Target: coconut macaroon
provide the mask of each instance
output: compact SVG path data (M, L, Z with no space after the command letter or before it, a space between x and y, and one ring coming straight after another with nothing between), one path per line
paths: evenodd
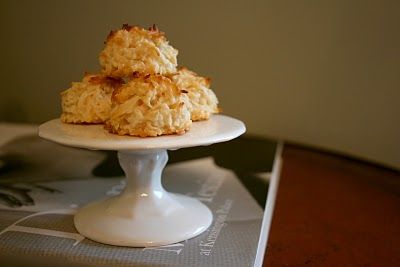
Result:
M210 88L210 79L202 77L184 67L179 69L179 71L171 76L171 78L177 85L180 89L186 91L189 99L189 107L191 114L191 119L194 121L205 120L209 119L211 114L219 112L218 105L218 100L214 92Z
M105 122L105 128L111 132L121 135L128 135L144 137L168 134L183 134L190 129L192 122L190 118L190 112L188 108L188 98L186 93L181 91L172 80L167 77L160 75L155 75L134 73L130 81L123 86L114 91L112 98L112 108L109 119Z
M95 124L102 123L109 117L111 108L111 98L113 90L121 86L123 82L121 79L98 75L86 74L81 82L73 82L71 88L61 92L61 102L62 108L61 121L67 123L91 123Z
M159 31L154 25L147 30L137 26L131 26L124 24L121 30L112 31L107 38L104 49L100 54L99 59L102 70L106 75L122 77L128 76L137 71L138 72L152 74L168 74L176 72L178 50L177 50L169 44L163 32Z

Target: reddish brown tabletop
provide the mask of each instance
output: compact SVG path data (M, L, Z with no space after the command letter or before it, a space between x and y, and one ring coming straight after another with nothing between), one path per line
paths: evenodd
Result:
M350 159L319 152L312 151L294 146L286 146L283 155L283 164L281 177L266 255L263 266L400 266L400 173Z

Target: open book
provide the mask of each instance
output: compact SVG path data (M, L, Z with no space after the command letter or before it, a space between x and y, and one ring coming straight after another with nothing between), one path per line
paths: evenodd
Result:
M178 243L161 247L139 248L119 247L101 244L84 238L74 229L73 216L77 209L88 202L120 193L124 186L123 172L119 167L115 152L90 151L65 147L39 139L35 134L36 128L31 126L0 124L0 258L24 257L57 260L76 266L261 266L265 250L279 178L281 144L263 139L256 139L244 137L230 142L204 147L169 151L170 161L163 174L162 182L167 191L180 193L199 199L213 211L214 219L210 228L198 237Z

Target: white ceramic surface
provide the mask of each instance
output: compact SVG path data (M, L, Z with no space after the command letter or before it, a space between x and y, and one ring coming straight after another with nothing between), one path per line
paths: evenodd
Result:
M74 219L75 226L82 235L90 239L103 243L121 246L143 247L165 245L182 241L194 237L206 230L212 222L212 212L198 200L181 195L166 192L161 183L161 173L168 159L166 149L161 150L149 150L145 152L119 152L118 157L127 177L127 184L122 194L118 196L93 203L86 206L79 210Z
M121 246L144 247L166 245L182 241L197 236L208 228L212 221L212 214L209 208L196 199L181 195L166 192L161 183L161 173L168 159L167 149L175 149L203 145L208 145L219 142L228 141L237 137L245 132L245 126L241 121L222 115L213 115L210 120L193 123L192 129L184 135L173 135L149 138L143 138L113 135L104 130L102 125L75 125L61 123L59 119L49 121L39 126L39 135L44 138L64 145L92 149L111 150L118 150L119 162L127 177L127 184L121 195L91 203L80 209L75 216L74 222L79 233L88 238L102 243Z
M54 142L70 146L92 149L107 150L139 150L159 148L172 149L197 146L202 145L208 145L219 142L228 141L237 137L244 133L246 129L244 123L238 120L224 115L213 115L209 120L205 121L194 122L191 129L183 135L168 135L156 137L149 137L145 138L126 136L120 136L108 133L103 127L103 125L81 125L67 124L63 123L58 119L51 120L39 126L39 136Z

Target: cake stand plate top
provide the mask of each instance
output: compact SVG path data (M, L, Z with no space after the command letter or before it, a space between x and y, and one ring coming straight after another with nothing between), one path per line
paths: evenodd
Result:
M191 129L183 135L165 135L157 137L146 137L146 138L127 136L121 136L112 134L105 130L103 125L86 125L66 124L61 122L60 119L53 119L39 126L39 136L45 139L61 144L69 146L98 150L137 150L160 149L174 149L212 144L231 140L243 134L246 130L244 123L239 120L223 115L212 115L210 119L205 121L193 122Z

